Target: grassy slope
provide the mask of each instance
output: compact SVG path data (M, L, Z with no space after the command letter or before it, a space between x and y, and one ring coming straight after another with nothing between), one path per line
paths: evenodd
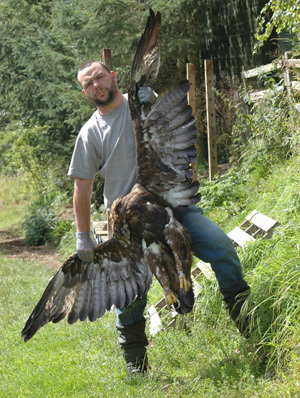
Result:
M265 316L259 318L260 329L250 341L245 341L238 334L222 306L216 283L204 281L202 294L196 304L190 335L173 329L160 333L150 340L149 356L152 369L149 377L127 382L125 378L125 367L116 342L115 319L114 314L106 314L101 320L94 323L85 322L70 326L64 321L56 325L51 324L41 329L31 341L25 344L21 341L20 332L26 319L42 292L52 272L41 265L27 261L7 259L0 255L1 266L0 271L1 284L0 297L0 351L0 389L2 397L81 397L173 397L175 393L182 397L298 397L300 384L299 361L300 332L299 327L299 212L300 208L299 179L300 158L295 158L285 164L274 166L271 174L262 179L253 178L243 185L233 185L238 193L234 203L225 203L211 210L206 206L210 216L228 231L236 225L254 208L282 222L271 241L266 242L260 241L240 253L243 263L246 277L252 285L255 300L260 303ZM15 224L14 218L1 217L5 211L1 204L0 211L0 230ZM156 283L149 295L149 302L154 303L162 294ZM262 353L267 360L263 365L261 359Z
M26 193L22 189L23 183L20 178L9 178L1 176L0 181L1 185L0 194L0 230L4 230L10 228L16 229L20 230L19 225L22 219L26 205Z

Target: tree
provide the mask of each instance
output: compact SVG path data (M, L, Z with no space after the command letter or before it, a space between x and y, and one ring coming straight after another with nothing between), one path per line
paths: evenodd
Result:
M123 92L127 92L131 66L137 44L149 13L150 5L156 13L159 9L163 15L162 31L160 37L162 62L159 75L154 89L159 92L185 76L185 66L187 61L195 64L200 78L202 39L203 35L206 0L176 0L168 1L156 0L152 1L122 0L1 0L0 7L1 57L0 62L1 122L0 129L7 129L12 121L20 121L25 126L48 126L47 131L51 140L61 147L57 154L70 156L75 138L81 126L93 111L93 107L83 98L76 80L78 66L83 62L90 59L101 59L101 50L106 47L111 48L113 56L113 68L117 73L119 86Z
M265 6L262 10L260 15L258 19L258 27L256 35L257 42L256 49L264 44L270 37L274 29L278 34L285 30L294 35L295 42L299 42L299 37L296 36L300 34L300 0L270 0Z

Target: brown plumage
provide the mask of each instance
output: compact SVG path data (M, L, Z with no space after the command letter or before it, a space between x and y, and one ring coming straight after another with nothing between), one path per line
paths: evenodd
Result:
M198 191L198 183L191 183L192 172L189 164L196 159L195 143L196 135L195 122L187 103L186 94L189 88L189 81L184 81L159 96L153 106L139 104L137 96L138 87L151 85L158 72L159 64L159 51L157 39L161 22L161 15L150 10L150 14L133 62L131 80L129 91L129 103L136 136L137 158L137 178L135 186L129 194L116 200L113 204L110 217L113 233L112 238L96 247L94 261L85 265L76 253L70 256L50 281L43 295L30 316L22 331L22 338L27 341L44 325L49 322L58 322L67 316L70 324L88 319L93 322L114 306L119 309L128 306L138 297L142 297L150 288L153 273L163 288L167 303L173 306L180 314L191 311L194 301L190 271L192 263L189 232L173 217L173 207L195 203L199 200Z

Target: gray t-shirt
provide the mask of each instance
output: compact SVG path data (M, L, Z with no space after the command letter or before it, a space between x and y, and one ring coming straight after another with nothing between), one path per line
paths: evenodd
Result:
M106 207L110 208L114 200L129 193L135 183L136 171L135 137L127 99L123 94L123 100L120 106L107 114L101 115L97 109L81 129L77 138L68 173L69 176L85 179L94 179L97 172L104 178L104 202Z

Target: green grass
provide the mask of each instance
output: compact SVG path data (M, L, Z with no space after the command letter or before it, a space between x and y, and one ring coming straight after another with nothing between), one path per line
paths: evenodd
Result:
M108 313L95 323L79 322L71 326L65 321L44 326L27 344L22 341L20 334L26 320L42 293L53 272L44 265L16 258L7 258L0 254L0 351L0 391L3 398L19 397L26 398L46 397L73 398L96 397L168 397L243 398L299 397L300 385L300 253L299 180L300 158L295 156L287 163L275 165L269 174L258 180L253 174L248 179L238 181L230 176L217 186L221 199L219 205L208 206L211 199L203 198L207 214L228 232L255 208L281 222L271 240L259 240L239 252L243 264L245 276L251 285L253 298L259 308L255 307L253 312L256 327L251 338L247 341L240 336L225 310L215 281L203 280L202 292L196 303L194 312L189 321L190 333L171 329L163 331L150 338L148 352L151 368L149 376L128 381L115 330L115 313ZM16 225L19 215L17 208L21 203L14 201L15 217L5 220L5 206L0 206L0 230ZM149 304L154 304L163 294L155 281L149 295ZM231 198L226 201L226 189L232 189Z
M206 283L203 296L196 305L194 315L195 321L190 334L176 330L170 330L160 333L150 340L149 354L151 365L150 376L126 382L125 366L116 342L115 321L114 314L107 313L102 319L94 323L84 322L70 326L64 321L56 325L50 324L41 329L33 339L26 343L21 340L20 333L26 319L42 292L51 274L47 268L35 263L24 261L17 262L1 257L1 278L3 287L0 294L0 324L1 336L0 343L1 357L0 362L1 376L0 380L1 398L20 397L28 398L45 397L79 397L170 397L177 394L183 397L261 397L262 392L266 397L296 396L297 389L296 368L290 367L288 372L279 374L270 379L266 378L265 368L257 358L254 345L243 340L238 334L220 305L220 301L215 284ZM288 390L291 395L283 395ZM297 365L297 356L293 360ZM209 294L210 301L206 302Z
M22 222L27 204L26 199L27 195L25 187L21 177L6 177L0 176L0 221L1 231L9 228L13 228L21 232L20 225Z

